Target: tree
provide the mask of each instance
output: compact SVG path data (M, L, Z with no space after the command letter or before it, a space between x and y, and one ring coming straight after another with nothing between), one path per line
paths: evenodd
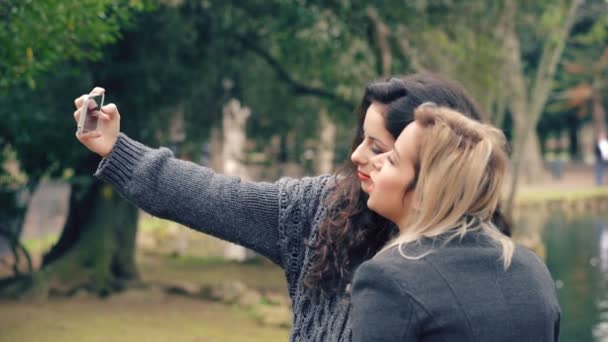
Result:
M606 121L604 105L606 99L602 96L608 89L608 3L601 1L589 1L581 7L581 18L574 27L570 44L573 48L567 51L558 76L558 92L554 98L552 109L560 112L575 110L579 118L586 118L590 112L596 137L606 132Z
M100 84L108 88L107 99L119 104L124 117L121 129L137 140L154 145L167 145L171 142L168 126L176 110L186 107L189 117L196 115L203 117L203 122L213 121L218 114L215 110L221 97L211 85L219 83L218 79L222 73L224 59L217 56L216 45L222 37L211 37L209 18L212 14L199 5L195 6L190 2L181 7L170 5L162 6L154 12L141 13L133 27L121 32L124 38L104 51L104 58L86 67L92 79L83 89L90 88L91 84ZM82 165L74 170L68 218L60 239L45 257L42 272L46 279L59 280L45 284L66 293L82 288L103 295L120 290L138 280L134 259L135 239L137 224L137 208L123 200L110 187L95 180L90 174L100 160L73 141L71 147L80 149L85 156L70 165ZM196 86L207 88L207 94L193 97L192 91ZM199 135L204 136L210 125L199 126ZM218 70L214 74L207 70ZM162 43L163 49L156 49ZM201 108L209 112L201 113Z
M480 103L485 114L484 120L495 122L500 120L496 114L495 102L502 99L500 78L495 77L496 70L500 70L502 62L500 52L500 38L496 28L502 14L501 2L489 2L483 1L469 2L415 1L410 4L408 20L401 20L393 17L402 13L384 13L371 6L367 7L367 14L374 27L374 46L382 57L382 74L391 74L395 68L412 71L432 71L459 81L464 84Z
M514 124L512 144L513 148L512 155L513 164L512 179L509 189L505 210L508 216L512 213L515 196L521 174L525 171L529 179L537 178L543 171L540 161L540 149L535 129L542 114L551 91L556 70L561 58L572 27L576 19L577 11L583 0L573 0L568 3L562 1L546 4L532 5L531 13L543 13L532 18L538 18L527 23L527 27L541 23L542 37L540 47L541 51L536 65L523 65L524 51L521 45L522 39L518 34L518 27L512 24L506 27L504 44L506 72L505 76L510 89L509 98L510 108ZM519 4L514 0L507 0L505 10L506 22L511 23L524 22L525 5ZM534 77L530 79L525 76L533 71Z
M62 126L51 113L57 113L58 105L55 101L62 100L62 96L54 97L56 88L46 89L43 81L50 79L47 74L54 71L56 80L66 88L70 82L76 84L85 78L74 74L75 68L66 67L66 61L83 61L99 59L101 47L118 39L120 27L127 25L135 12L145 9L149 4L145 1L69 1L44 0L40 1L5 1L0 6L0 44L4 47L0 52L0 101L2 105L0 131L0 161L4 167L8 156L14 155L25 175L16 181L14 172L9 172L3 167L0 171L0 179L9 180L0 182L0 193L3 205L0 209L2 228L12 236L19 236L25 210L30 194L43 176L58 176L63 169L61 163L70 160L71 155L62 155L60 149L41 148L50 141L61 143L67 136L56 135ZM26 274L6 282L19 288L33 279Z

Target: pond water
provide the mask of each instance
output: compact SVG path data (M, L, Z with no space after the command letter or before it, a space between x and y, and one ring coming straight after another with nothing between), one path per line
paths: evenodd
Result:
M545 259L547 265L555 280L562 312L560 341L571 342L583 342L608 341L608 213L571 214L559 213L528 213L516 222L515 239L529 246Z

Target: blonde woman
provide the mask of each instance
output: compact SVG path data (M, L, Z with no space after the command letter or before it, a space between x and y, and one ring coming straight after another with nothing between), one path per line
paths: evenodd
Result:
M398 225L399 233L376 256L359 267L353 281L352 304L353 341L557 341L559 333L560 310L551 276L543 263L531 252L514 244L509 237L501 234L491 219L499 201L500 191L508 163L505 138L500 130L467 118L458 112L431 104L424 104L415 111L415 120L405 128L396 141L393 150L374 158L375 169L370 175L368 207Z

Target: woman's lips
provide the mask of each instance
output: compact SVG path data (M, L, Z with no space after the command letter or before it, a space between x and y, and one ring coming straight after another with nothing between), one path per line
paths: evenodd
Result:
M360 171L358 171L358 178L360 179L362 188L368 194L372 192L374 188L373 182L372 181L370 175L364 173Z
M370 176L359 171L358 174L358 178L361 180L359 181L365 182L363 181L368 181L370 180Z

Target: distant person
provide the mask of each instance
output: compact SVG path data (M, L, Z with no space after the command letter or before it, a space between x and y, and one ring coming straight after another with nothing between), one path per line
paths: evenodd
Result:
M372 169L371 158L392 149L395 140L404 127L412 122L415 108L427 101L450 107L479 121L481 114L474 102L458 84L427 73L373 82L366 87L356 114L356 134L352 147L351 161L336 174L296 179L285 178L273 183L242 181L238 178L219 174L208 168L174 158L170 150L149 148L120 132L121 116L113 103L102 108L98 130L76 136L80 142L103 158L95 175L108 182L123 196L135 205L156 216L177 222L197 230L246 247L270 259L284 269L294 314L290 341L350 341L351 333L349 288L354 270L364 261L372 257L393 237L397 230L394 224L366 208ZM509 235L509 228L501 214L496 212L493 220ZM77 109L74 115L77 121L83 101L81 96L75 102ZM131 120L127 112L121 120ZM288 109L280 108L288 115Z
M608 161L608 139L606 138L606 134L604 132L600 133L595 146L595 152L596 164L595 171L596 181L596 185L603 185L604 176L606 165Z
M415 121L408 125L396 140L393 150L373 158L374 169L370 174L368 207L399 226L399 235L389 242L376 256L362 264L355 273L352 291L353 342L440 342L488 341L497 342L530 341L539 342L558 341L560 326L560 309L553 280L544 263L530 250L516 245L491 222L498 203L508 163L504 133L494 127L476 122L452 110L432 104L424 104L415 111Z

